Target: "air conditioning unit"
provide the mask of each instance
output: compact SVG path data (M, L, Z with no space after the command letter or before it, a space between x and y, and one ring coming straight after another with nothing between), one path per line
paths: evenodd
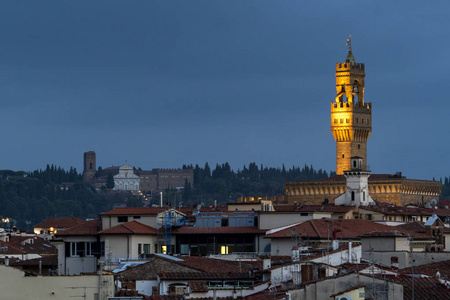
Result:
M352 300L352 297L346 296L340 296L336 299L341 300Z

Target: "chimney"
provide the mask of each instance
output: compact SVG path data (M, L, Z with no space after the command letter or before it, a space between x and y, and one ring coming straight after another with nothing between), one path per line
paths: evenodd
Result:
M398 257L393 256L392 258L391 256L391 268L396 269L398 269L399 268Z

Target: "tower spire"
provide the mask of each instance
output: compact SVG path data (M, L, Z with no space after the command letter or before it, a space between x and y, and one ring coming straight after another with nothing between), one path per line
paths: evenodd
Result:
M346 58L346 62L356 62L354 57L352 53L351 40L351 35L349 35L349 39L348 37L346 44L348 46L349 50L348 54Z

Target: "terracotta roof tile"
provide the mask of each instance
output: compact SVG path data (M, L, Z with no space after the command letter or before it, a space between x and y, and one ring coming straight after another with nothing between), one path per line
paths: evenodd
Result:
M74 217L71 217L67 218L50 218L34 226L36 228L48 228L53 227L58 230L65 229L75 226L82 223L86 222L86 221L79 218Z
M424 208L395 206L395 205L379 202L375 202L378 204L371 206L366 206L362 207L363 209L382 213L386 215L394 215L415 216L431 216L433 213L431 209Z
M415 222L410 222L396 226L396 228L409 231L416 232L425 232L425 227L423 223L418 221L413 221Z
M360 237L408 237L408 234L395 230L387 230L385 231L374 231L362 234Z
M154 228L150 226L148 226L136 221L132 221L126 223L117 225L115 226L99 232L101 234L139 234L152 235L157 234L157 229Z
M1 241L0 243L4 250L6 254L20 254L24 253L33 254L55 254L57 250L50 242L40 237L34 236L17 236L11 235L13 236L9 236L9 241L5 242Z
M39 258L32 259L26 260L22 260L11 262L10 263L11 266L38 266L40 261L41 261L43 266L49 266L56 265L58 264L58 260L57 255L46 255Z
M330 204L326 205L305 205L301 206L291 205L274 205L274 208L276 212L323 212L342 213L346 213L350 211L355 209L355 207L353 206L338 206Z
M450 290L448 289L436 278L429 277L425 278L414 277L414 293L415 299L427 300L444 299L450 299ZM412 299L412 277L399 276L391 279L390 280L396 283L404 285L403 299L408 300Z
M414 274L421 274L430 276L435 277L438 270L441 276L442 277L446 277L448 281L449 278L450 280L450 260L446 260L446 261L435 262L427 264L416 266L414 266ZM404 274L411 274L412 272L412 268L405 268L398 271L401 273Z
M249 276L249 272L214 272L216 273L197 272L179 273L173 272L164 272L160 274L160 277L166 280L209 280L214 279L218 280L225 279L244 279L253 278Z
M337 220L325 219L315 219L307 221L301 223L266 235L267 238L291 238L294 233L298 234L299 236L311 238L325 238L333 236L333 231L337 230L335 233L337 238L350 238L355 239L364 234L375 231L388 231L397 230L396 227L386 225L366 220L356 219L341 219ZM400 229L398 231L409 233L415 238L430 238L430 236L417 233L408 232Z
M245 261L240 263L236 261L229 261L217 259L195 256L191 256L189 257L181 257L182 261L178 262L179 264L199 271L203 273L239 273L243 272L248 274L248 267L251 265L253 268L253 263ZM261 262L258 263L261 264Z
M73 227L57 233L55 236L63 236L82 235L96 235L98 232L100 224L98 219L94 219L75 226Z
M255 227L191 227L186 226L175 229L172 234L182 235L183 234L264 234L267 230L261 230Z
M105 212L104 212L99 215L156 215L162 212L166 211L170 209L174 209L186 215L191 215L193 209L190 207L180 207L182 208L176 207L125 207L121 207Z

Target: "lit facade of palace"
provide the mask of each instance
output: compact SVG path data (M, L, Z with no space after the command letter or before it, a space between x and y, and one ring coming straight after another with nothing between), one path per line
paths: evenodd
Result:
M336 87L337 93L335 101L331 103L331 130L336 142L336 176L316 181L292 182L285 183L285 201L289 204L320 204L325 201L331 203L340 195L346 192L347 188L344 172L351 170L351 159L356 157L362 160L362 170L367 170L367 142L372 130L372 104L364 101L365 79L365 64L357 63L350 48L345 63L336 63ZM368 179L368 190L371 197L376 201L390 203L401 206L412 203L429 203L433 199L438 199L442 188L441 183L436 181L407 179L399 174L394 175L386 174L372 174Z

